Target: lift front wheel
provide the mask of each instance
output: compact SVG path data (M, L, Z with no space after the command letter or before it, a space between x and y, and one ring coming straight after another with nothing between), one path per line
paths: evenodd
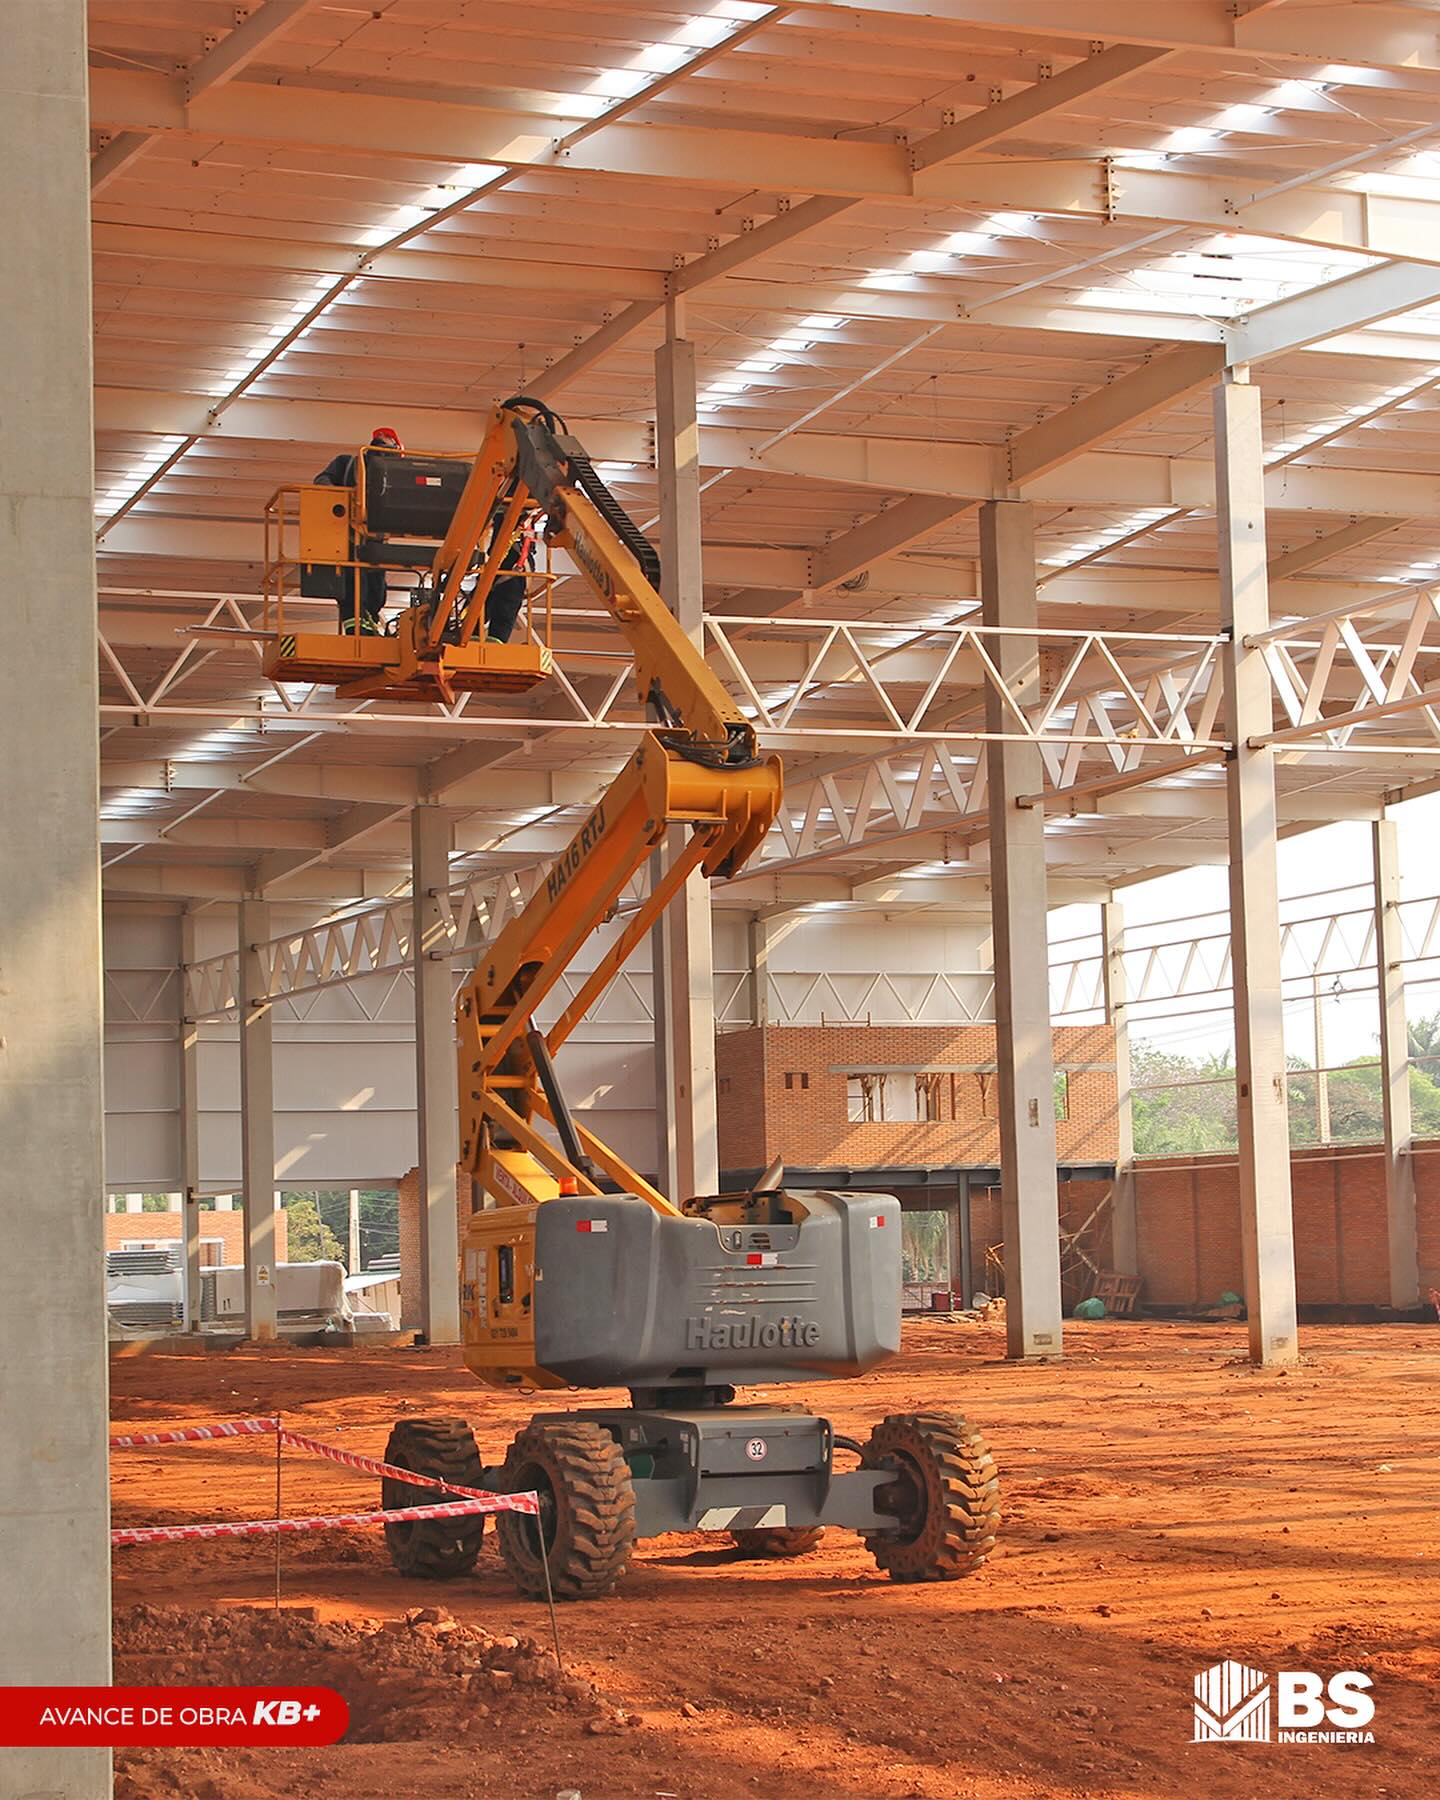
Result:
M635 1535L635 1497L628 1467L616 1440L599 1425L578 1421L534 1422L511 1442L501 1479L505 1492L537 1491L540 1501L540 1517L515 1513L500 1514L496 1528L501 1554L510 1575L522 1592L537 1599L546 1595L545 1557L555 1598L588 1600L609 1593L626 1570Z
M879 1424L865 1448L863 1466L890 1471L894 1479L877 1491L876 1506L895 1516L895 1528L865 1533L877 1565L897 1582L954 1580L977 1572L994 1546L1000 1518L999 1483L994 1462L981 1434L958 1415L936 1413L890 1415Z
M472 1571L483 1543L484 1514L451 1518L386 1524L383 1531L393 1564L404 1575L446 1580ZM464 1420L455 1418L403 1419L392 1428L384 1460L406 1470L471 1487L484 1487L480 1458L471 1429ZM431 1487L406 1484L394 1477L384 1477L381 1502L383 1510L433 1505L451 1497Z

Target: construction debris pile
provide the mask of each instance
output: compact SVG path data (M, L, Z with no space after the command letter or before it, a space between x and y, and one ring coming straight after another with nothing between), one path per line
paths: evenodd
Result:
M553 1652L529 1636L495 1636L479 1627L461 1623L442 1607L412 1608L399 1618L320 1622L316 1607L231 1608L209 1613L139 1604L116 1614L114 1679L119 1685L306 1684L334 1688L351 1708L347 1744L429 1740L446 1743L497 1727L505 1733L599 1735L624 1731L634 1720L603 1699L589 1679L559 1669ZM117 1800L154 1800L159 1794L187 1791L167 1784L168 1751L132 1751L117 1754Z
M1004 1297L993 1297L982 1292L976 1292L972 1297L972 1305L968 1308L955 1308L949 1311L929 1315L930 1319L942 1322L992 1322L1004 1324L1006 1304Z

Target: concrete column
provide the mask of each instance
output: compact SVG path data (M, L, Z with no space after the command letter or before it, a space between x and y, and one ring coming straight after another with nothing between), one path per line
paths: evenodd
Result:
M450 939L443 897L448 886L451 827L448 813L428 803L412 809L413 943L417 1072L421 1329L428 1343L447 1344L460 1342L459 1237L456 1192L456 1167L459 1155L457 1070L453 983L450 966Z
M751 1018L755 1026L762 1027L771 1023L769 958L774 935L771 918L763 913L757 913L750 918L748 925L748 942L751 996Z
M195 960L195 919L187 909L180 919L179 1011L180 1054L179 1139L185 1269L184 1288L184 1330L198 1331L200 1319L200 1240L201 1236L199 1142L198 1068L199 1024L188 1016L187 969Z
M1131 1058L1128 1025L1128 997L1123 959L1124 943L1124 917L1122 904L1113 901L1102 905L1105 1007L1113 1035L1116 1073L1116 1172L1111 1211L1112 1263L1117 1274L1138 1275L1138 1259Z
M1385 1152L1390 1304L1397 1309L1410 1309L1420 1304L1419 1272L1409 1072L1410 1067L1404 984L1397 832L1394 820L1382 819L1373 824L1375 911L1375 939L1380 1028L1380 1067Z
M214 1199L214 1209L218 1212L229 1212L234 1210L234 1195L216 1195Z
M676 1200L716 1191L719 1181L712 928L709 883L702 874L693 873L652 934L657 1052L657 1125L659 1132L659 1175L667 1193ZM694 345L684 338L680 302L668 303L666 339L656 351L656 459L659 488L663 597L697 646L703 645L703 590L698 437ZM672 856L684 840L683 832L671 832L665 853Z
M361 1268L360 1191L352 1188L349 1192L348 1201L348 1222L347 1273L353 1275L359 1273Z
M1018 796L1039 792L1045 782L1040 750L1028 743L990 741L987 747L999 1117L1007 1315L1007 1354L1013 1358L1059 1356L1062 1344L1053 1046L1049 1012L1044 817L1041 808L1018 806ZM1035 627L1037 614L1032 506L1004 500L980 508L982 611L985 626ZM986 646L1018 705L1029 708L1041 703L1038 639L994 636ZM986 693L987 730L1013 732L1013 721L994 693Z
M143 1194L137 1193L128 1193L124 1196L125 1206L126 1214L138 1214L143 1212Z
M1229 863L1243 1271L1251 1359L1268 1365L1292 1362L1298 1358L1288 1113L1281 985L1281 947L1276 856L1276 804L1272 749L1250 742L1272 728L1272 688L1260 650L1248 648L1245 639L1270 627L1267 582L1260 395L1240 370L1216 388L1214 405L1218 548L1222 624L1231 634L1222 654L1228 736L1235 747L1226 764L1230 857Z
M0 1312L9 1332L0 1384L0 1580L0 1684L108 1684L110 1673L106 1327L102 1275L104 1188L92 448L89 204L84 0L37 0L0 9L0 239L6 247L5 330L0 339L0 386L8 428L0 437L6 643L0 722L0 1212L12 1234L0 1267ZM0 1748L0 1794L59 1800L98 1800L112 1792L108 1749Z
M960 1172L956 1178L958 1241L957 1253L958 1257L957 1269L952 1273L960 1288L963 1307L970 1308L975 1290L973 1260L973 1230L971 1210L970 1177L967 1172Z
M246 1335L256 1342L273 1342L277 1334L277 1303L275 1279L275 1153L273 1103L273 1011L268 998L268 978L259 948L271 937L269 905L261 901L246 899L238 907L240 982L240 1044L242 1175L245 1222Z

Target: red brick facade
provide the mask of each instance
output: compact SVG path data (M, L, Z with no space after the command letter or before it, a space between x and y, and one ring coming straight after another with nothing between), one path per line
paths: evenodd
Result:
M992 1165L999 1160L999 1135L995 1112L995 1033L991 1026L764 1026L724 1033L716 1040L720 1166L729 1170L762 1167L778 1156L795 1166ZM1105 1162L1114 1159L1116 1094L1113 1036L1108 1026L1058 1027L1053 1033L1056 1066L1067 1073L1067 1116L1057 1121L1057 1149L1060 1162ZM940 1070L940 1117L930 1121L850 1121L847 1074L885 1070ZM904 1075L886 1077L903 1085Z
M1223 1290L1242 1291L1238 1169L1234 1156L1144 1160L1137 1169L1138 1249L1144 1299L1160 1305L1212 1304ZM1300 1151L1291 1155L1297 1291L1301 1305L1387 1305L1389 1296L1384 1166L1378 1146ZM1414 1153L1422 1295L1431 1286L1440 1287L1440 1143L1425 1143Z
M723 1034L717 1044L722 1165L730 1169L760 1166L779 1154L798 1166L985 1165L999 1161L995 1121L986 1115L925 1123L849 1123L844 1074L830 1074L832 1067L919 1066L993 1061L991 1028L775 1028ZM1224 1290L1242 1291L1236 1158L1221 1156L1143 1160L1137 1167L1136 1195L1142 1302L1180 1306L1214 1303ZM1297 1151L1292 1158L1298 1295L1302 1304L1385 1305L1389 1299L1383 1163L1377 1146ZM1061 1161L1108 1161L1114 1156L1114 1071L1103 1068L1071 1069L1068 1119L1056 1124ZM1419 1145L1414 1156L1422 1291L1440 1284L1440 1142ZM413 1170L400 1181L400 1240L404 1329L419 1327L418 1174ZM970 1197L975 1281L984 1287L984 1250L1003 1239L999 1191L975 1189ZM1112 1047L1105 1028L1061 1028L1055 1031L1057 1064L1104 1064ZM1061 1230L1074 1233L1089 1218L1107 1184L1076 1181L1060 1184ZM176 1235L179 1215L107 1215L107 1241ZM1104 1267L1111 1262L1108 1208L1086 1237L1087 1252ZM241 1214L205 1214L205 1235L235 1232L237 1248ZM462 1229L469 1212L468 1181L457 1181L457 1211ZM809 1088L783 1085L785 1072L810 1074ZM1067 1281L1067 1302L1079 1296L1074 1283Z
M127 1244L178 1241L182 1236L182 1214L172 1212L108 1213L104 1215L106 1251L119 1250ZM229 1211L201 1210L200 1239L220 1239L222 1246L219 1261L236 1267L243 1262L244 1213L237 1209ZM275 1225L277 1261L286 1261L288 1221L283 1210L277 1210Z

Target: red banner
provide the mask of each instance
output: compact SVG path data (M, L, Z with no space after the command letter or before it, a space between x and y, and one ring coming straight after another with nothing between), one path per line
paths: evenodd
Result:
M0 1687L0 1745L14 1747L76 1746L231 1745L314 1746L337 1743L350 1723L347 1702L333 1689L313 1686L154 1687Z

